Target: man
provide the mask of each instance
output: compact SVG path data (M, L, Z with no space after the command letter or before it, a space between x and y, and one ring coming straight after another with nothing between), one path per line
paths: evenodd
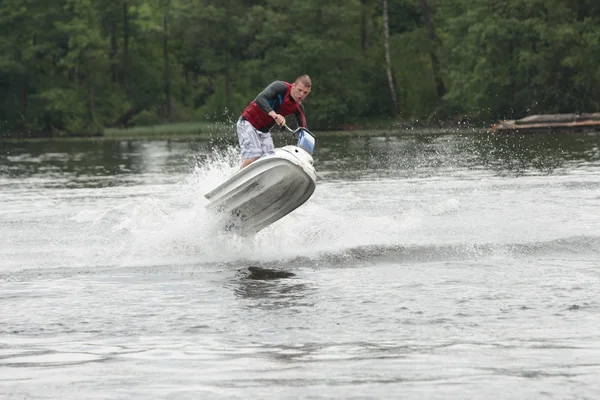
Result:
M284 126L286 122L285 116L295 114L299 128L307 126L302 103L311 91L311 81L309 75L302 75L292 84L282 81L275 81L265 88L243 112L237 123L237 133L242 152L243 161L239 169L241 169L250 164L265 154L274 149L273 141L269 130L275 125Z

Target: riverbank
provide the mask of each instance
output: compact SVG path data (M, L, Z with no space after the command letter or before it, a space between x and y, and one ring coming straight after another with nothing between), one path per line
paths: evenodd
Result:
M202 122L191 122L164 124L149 126L143 126L128 128L105 128L103 137L109 139L113 138L122 139L134 139L141 138L160 139L178 137L192 137L198 139L209 139L218 136L224 136L234 132L233 123L200 121Z
M85 135L55 136L43 135L38 137L34 135L15 135L0 137L0 141L59 140L134 140L138 139L155 140L171 139L176 140L209 140L235 137L235 122L216 122L201 121L195 122L176 123L134 127L130 128L105 128L101 135ZM372 136L404 136L438 134L467 134L484 132L485 128L468 126L452 127L427 126L420 124L410 124L404 121L380 120L375 122L371 121L360 125L345 126L341 129L329 130L311 130L317 136L353 136L357 137Z
M143 137L148 138L172 138L193 137L197 139L213 139L235 135L235 123L213 122L190 122L120 129L109 128L105 130L104 137L109 138L130 139ZM454 127L442 128L438 126L411 125L404 122L388 121L379 121L375 123L370 123L362 125L347 126L342 129L328 130L310 130L318 136L398 136L426 134L480 133L486 129L478 127Z

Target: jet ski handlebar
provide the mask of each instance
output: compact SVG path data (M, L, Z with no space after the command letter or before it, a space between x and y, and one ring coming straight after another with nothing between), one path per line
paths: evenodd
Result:
M297 129L293 130L286 124L284 124L285 129L292 133L298 141L297 146L302 148L310 154L312 154L314 150L315 143L315 139L313 134L306 128L302 127L298 127Z

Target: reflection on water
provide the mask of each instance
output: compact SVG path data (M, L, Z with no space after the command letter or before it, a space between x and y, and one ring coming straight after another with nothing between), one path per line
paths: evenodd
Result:
M361 137L317 134L317 150L314 156L320 171L332 173L331 177L358 178L370 171L402 177L431 175L445 171L449 172L468 169L487 169L498 175L520 176L528 173L550 174L563 167L569 162L576 161L596 165L600 164L600 134L562 134L495 136L484 132L461 134L421 134L409 136L367 136ZM0 156L0 173L9 177L56 174L61 175L71 175L78 178L159 172L189 172L197 163L207 159L208 155L224 151L235 144L234 140L204 141L192 142L174 139L153 141L135 140L101 140L2 142ZM285 138L277 137L276 141L279 146L287 143Z
M207 151L207 143L202 143L166 140L149 141L139 140L86 140L9 142L0 142L0 173L13 177L23 177L37 175L71 176L78 177L101 177L154 172L183 172L182 167L187 165L186 172L197 162L193 156L199 156Z
M316 155L316 164L338 172L340 178L350 178L345 171L352 170L359 174L371 170L377 171L379 176L388 174L401 177L422 176L430 176L444 171L452 173L460 170L487 169L501 176L520 176L530 173L545 175L550 174L563 167L570 161L585 161L596 165L600 164L600 135L593 134L531 135L497 136L483 133L446 135L436 134L412 136L366 137L327 137L320 140L320 151Z
M250 308L256 308L266 310L275 310L283 308L302 307L311 307L315 304L310 300L310 294L316 290L310 283L298 282L294 279L267 281L256 280L242 277L234 285L234 293L237 298L246 301L245 307Z
M564 166L565 162L571 158L579 158L583 156L584 150L577 147L578 141L566 140L567 136L547 135L535 135L531 136L491 136L485 141L480 141L476 144L476 148L480 162L502 176L521 176L531 171L543 174L552 174L555 170Z

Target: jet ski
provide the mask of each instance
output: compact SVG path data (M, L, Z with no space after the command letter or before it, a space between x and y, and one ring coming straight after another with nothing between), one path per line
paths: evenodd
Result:
M315 137L307 128L300 128L293 130L285 125L286 129L293 133L297 140L297 145L289 145L275 149L237 172L217 187L205 194L205 198L210 201L206 208L215 211L222 220L225 229L245 236L254 234L282 218L306 202L314 192L316 185L316 173L312 156L315 144Z

